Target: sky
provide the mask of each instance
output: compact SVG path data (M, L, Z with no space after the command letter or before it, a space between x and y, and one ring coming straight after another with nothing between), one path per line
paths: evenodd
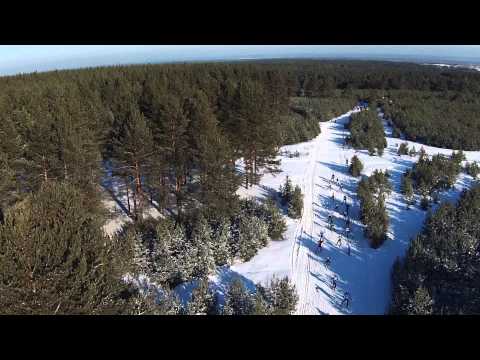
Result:
M297 57L360 58L403 60L420 61L451 62L460 61L480 64L480 45L329 45L0 45L0 75L6 75L62 69L121 64L172 62L178 61L227 60L258 58L293 58Z

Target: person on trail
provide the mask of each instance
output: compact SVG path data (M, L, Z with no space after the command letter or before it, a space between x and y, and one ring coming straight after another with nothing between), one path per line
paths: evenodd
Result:
M350 296L349 292L345 292L343 299L341 303L341 307L342 305L343 307L344 303L347 308L349 307L349 302Z
M323 238L319 240L318 245L320 252L322 249L322 245L324 241Z
M341 246L342 244L342 238L340 234L337 241L337 246Z
M335 210L338 211L339 207L338 203L336 203L335 206Z
M335 292L337 285L337 280L338 278L335 274L334 278L333 276L331 280L332 282L332 288Z
M347 167L348 165L349 161L347 157L346 162Z
M345 194L343 198L345 204L346 204L347 198Z
M348 256L351 256L351 250L349 242L347 245L347 252Z
M333 174L332 173L331 181L334 181L335 179L335 175Z
M327 268L331 263L331 258L329 257L328 256L324 262L325 267Z
M347 216L346 211L343 211L342 214L345 219Z
M347 215L348 215L350 205L347 203L345 204Z

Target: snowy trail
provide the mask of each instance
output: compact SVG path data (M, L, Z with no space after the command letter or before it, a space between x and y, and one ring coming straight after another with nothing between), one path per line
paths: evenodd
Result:
M345 163L345 154L340 145L345 132L340 129L350 114L348 113L337 119L337 123L333 122L322 123L322 132L313 142L310 160L307 166L309 167L305 174L302 191L304 195L304 209L301 221L297 228L293 247L291 277L296 286L299 298L296 314L327 314L338 313L337 302L342 300L332 290L330 285L331 279L334 273L323 263L328 256L332 261L332 265L341 255L342 249L335 251L337 238L335 230L340 229L343 220L339 219L335 222L335 229L331 231L327 229L326 213L333 215L333 203L329 197L329 180L332 172L339 178L341 183L345 185L345 180L341 170ZM332 188L336 201L342 201L345 194L351 195L346 188L344 193L335 184ZM324 231L326 241L321 252L317 247L320 231ZM328 297L331 301L325 301L324 296Z

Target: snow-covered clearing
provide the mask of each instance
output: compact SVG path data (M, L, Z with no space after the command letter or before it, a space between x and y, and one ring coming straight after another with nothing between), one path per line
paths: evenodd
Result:
M278 277L289 276L295 285L299 296L296 314L385 314L390 300L390 270L396 258L404 255L410 241L421 229L426 213L417 207L408 210L400 192L402 174L416 162L419 157L397 156L397 144L405 141L391 137L391 129L384 123L388 145L382 157L368 155L367 151L358 151L342 148L343 138L349 132L343 128L350 112L321 125L321 134L311 141L283 147L282 152L300 152L300 157L281 156L281 173L265 174L259 184L248 189L240 188L238 193L243 197L254 197L261 199L278 189L288 175L294 184L301 186L304 197L303 217L299 220L289 220L285 241L273 241L248 262L235 264L230 267L222 267L211 279L217 287L224 287L233 276L238 276L245 280L248 287L252 287L254 283L267 283L274 276ZM378 250L371 249L363 235L363 227L358 219L359 205L355 195L358 180L348 174L346 160L351 158L356 153L364 165L363 174L370 175L375 169L390 170L393 191L386 201L387 210L390 219L389 238ZM347 254L348 246L344 236L341 244L337 244L338 238L345 228L343 198L344 194L351 205L352 233L350 244L351 254ZM462 173L458 178L455 189L441 195L441 201L455 201L463 188L470 186L473 179ZM452 150L423 146L429 156L439 153L450 155ZM480 152L465 152L468 161L480 161ZM342 189L335 184L330 191L329 184L332 174L339 178ZM325 232L326 240L320 252L317 245L321 231ZM327 218L331 214L336 225L333 231L327 230ZM332 191L339 206L338 212L334 207L331 199ZM342 305L346 292L349 299L349 306ZM408 141L410 147L414 145L418 151L422 145ZM336 290L331 286L334 277L337 283ZM329 266L324 265L327 258L332 259Z

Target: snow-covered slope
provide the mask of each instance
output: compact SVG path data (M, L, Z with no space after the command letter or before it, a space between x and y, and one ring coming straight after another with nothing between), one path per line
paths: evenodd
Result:
M282 151L300 152L301 156L297 158L282 156L281 173L264 175L260 184L249 189L240 188L240 195L261 198L279 187L288 175L294 184L300 185L304 194L304 207L302 219L296 221L289 219L286 240L271 243L248 262L233 265L228 270L229 276L224 276L226 268L210 278L219 286L225 286L224 282L237 275L244 279L250 285L257 282L266 283L274 276L289 276L297 288L299 299L296 314L383 314L387 309L390 299L390 270L396 258L404 254L412 237L421 229L426 213L418 208L406 209L406 205L400 193L401 176L406 169L413 166L417 159L407 156L396 156L397 144L404 141L390 137L391 130L384 122L388 145L383 156L369 156L367 152L342 148L343 138L348 133L343 124L347 121L350 112L335 119L321 124L321 134L309 142L282 147ZM348 174L346 161L356 153L364 165L364 174L369 175L376 169L389 169L394 190L387 199L386 204L390 220L389 239L377 250L371 249L363 235L363 227L358 219L359 207L355 194L358 180ZM342 232L345 223L342 217L343 205L337 213L332 205L332 191L341 203L345 194L352 207L354 221L352 230L353 238L350 244L351 254L347 254L347 242L337 245L338 233ZM464 187L468 187L473 180L469 175L461 174L453 190L442 195L441 200L456 200ZM451 154L452 150L423 146L428 154ZM329 190L329 180L333 174L339 178L343 190L336 186ZM320 231L325 231L326 241L321 252L317 248ZM465 152L468 161L480 161L480 152ZM335 219L335 231L327 231L327 218L330 213ZM349 306L341 305L346 293L350 301ZM332 287L332 278L338 279L336 289ZM408 141L419 150L422 145ZM330 266L325 266L326 258L331 258Z

